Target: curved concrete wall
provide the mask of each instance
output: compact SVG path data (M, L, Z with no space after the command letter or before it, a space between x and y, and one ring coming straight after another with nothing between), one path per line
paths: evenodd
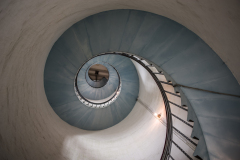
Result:
M30 1L26 0L18 1L10 1L6 0L0 2L0 33L1 37L0 42L1 53L0 58L0 98L1 106L0 125L1 129L0 138L0 157L3 159L36 159L64 159L62 155L71 153L66 151L62 152L61 146L63 145L65 137L77 134L78 130L61 121L56 115L50 107L45 95L43 83L43 74L45 62L48 54L53 44L66 29L76 22L92 14L107 10L114 9L131 8L148 11L168 17L182 24L196 33L206 42L210 45L228 66L240 83L239 60L239 49L238 45L240 40L239 31L240 26L239 19L239 1L235 0L227 1L210 1L206 0L202 1L152 1L154 0L126 1L119 0L113 1L108 0L88 1L77 0L67 1L63 0L41 1Z
M136 103L133 109L125 119L116 125L107 129L99 131L87 131L70 126L60 119L55 114L49 115L53 112L50 110L45 116L38 112L36 115L52 118L51 120L45 119L45 125L35 129L38 131L30 130L24 133L29 136L17 146L18 142L14 138L13 142L16 143L12 147L9 141L5 141L5 137L1 137L1 144L7 144L7 146L0 146L3 151L0 155L0 159L57 159L55 160L64 159L79 160L77 159L90 160L99 159L110 160L115 159L120 160L124 159L128 160L137 159L149 159L158 160L161 156L165 141L166 131L166 127L156 119L141 103ZM139 86L140 90L139 99L143 100L152 110L158 113L162 113L161 119L166 122L164 105L160 91L158 90L155 82L144 68L137 64L137 69L140 81ZM20 126L16 126L16 132L10 132L18 136L23 136L22 128L18 128ZM6 130L0 133L3 136L7 136L1 133L7 133L7 127ZM45 126L47 130L46 132L41 132ZM21 126L29 126L29 122ZM53 133L52 137L49 133ZM37 136L41 133L41 137ZM35 126L39 125L37 122Z
M4 0L1 3L1 32L3 45L2 45L5 56L10 52L19 52L19 50L14 51L18 45L25 44L27 43L19 41L20 39L31 40L23 49L28 46L41 46L42 50L38 52L43 53L43 47L44 49L45 56L41 58L45 60L48 53L55 40L69 27L76 22L90 15L103 11L115 9L134 9L143 10L165 16L182 24L200 36L205 42L210 45L229 67L239 82L240 80L240 73L238 72L239 62L239 51L238 44L240 40L240 33L238 29L240 26L239 20L240 15L239 10L240 5L238 0L222 1L215 0L210 2L208 0L191 2L170 0L171 1L151 1L141 0L137 2L131 1L125 1L119 0L113 1L109 0L99 1L81 1L73 0L69 1L61 0L54 0L50 2L45 0L30 2L26 0L20 2L13 0L12 1ZM36 43L33 39L44 43Z

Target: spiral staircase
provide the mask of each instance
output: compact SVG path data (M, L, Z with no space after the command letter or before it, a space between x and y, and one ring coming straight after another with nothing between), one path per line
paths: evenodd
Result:
M239 101L240 92L240 88L237 82L220 59L202 40L193 33L184 27L166 18L146 12L133 10L118 10L104 12L88 17L70 27L56 42L50 52L45 69L45 88L49 103L57 114L66 122L81 129L92 130L106 129L119 123L130 113L136 102L139 90L138 78L136 70L133 64L130 60L132 54L123 53L126 52L134 53L136 59L145 61L144 65L154 69L151 74L164 75L164 77L158 77L165 86L164 91L167 96L165 107L167 113L165 123L167 130L167 135L165 145L169 152L173 149L171 154L167 153L166 157L162 156L162 159L195 159L195 157L205 159L210 159L210 155L219 155L211 151L211 145L215 136L222 137L222 132L217 132L213 126L218 125L221 120L215 121L212 113L210 117L201 116L204 112L210 112L209 107L215 112L224 112L217 109L223 105L217 106L223 96L226 101L233 98ZM108 107L102 108L99 104L99 109L90 107L84 103L79 101L73 90L73 82L78 69L76 89L77 87L82 98L100 100L110 96L116 89L119 81L116 74L112 76L110 68L108 66L110 73L109 82L103 88L95 88L88 85L86 76L87 68L94 64L102 64L107 63L115 67L121 78L122 90L118 99ZM111 52L106 54L96 55L103 52ZM209 130L209 124L213 125L211 130ZM89 60L86 58L93 56L95 57ZM167 105L171 106L167 112ZM139 99L140 103L146 104ZM222 84L228 84L227 87ZM178 156L182 153L184 156ZM208 98L203 98L207 95Z
M47 158L30 151L31 146L24 150L20 143L10 150L9 143L5 141L8 131L2 131L0 139L2 152L0 158L5 159L13 159L22 154L17 151L20 145L27 159L31 158L38 159L62 159L115 159L174 159L178 160L191 159L238 159L239 141L239 126L240 86L228 68L218 55L199 37L185 27L165 17L144 11L126 9L106 11L92 15L76 23L65 31L56 41L52 47L46 60L44 71L44 88L48 102L51 107L46 110L55 120L45 124L46 130L58 133L56 137L64 139L61 143L44 133L41 140L37 140L39 145L46 142L61 145L61 150ZM109 80L101 87L94 87L95 83L88 77L89 68L95 64L102 64L109 70ZM51 148L41 149L41 153L51 152ZM25 134L15 125L15 131L20 130L20 135ZM42 132L33 130L34 135ZM44 113L40 113L40 117L44 118ZM24 124L27 129L28 124ZM50 127L55 125L60 127ZM31 144L36 143L31 140Z

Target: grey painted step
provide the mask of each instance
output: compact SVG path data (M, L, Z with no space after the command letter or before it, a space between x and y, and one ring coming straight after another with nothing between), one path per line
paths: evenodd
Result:
M74 78L77 72L73 74L72 72L75 68L70 71L66 69L73 66L67 58L60 58L60 60L57 60L58 56L48 59L45 69L45 80L44 82L46 95L50 104L54 110L59 116L61 118L68 123L76 127L87 130L99 130L108 128L120 122L130 113L136 102L136 98L138 97L139 85L139 81L137 73L135 67L131 61L131 60L125 57L114 55L107 55L94 58L92 62L103 62L112 63L121 76L122 88L120 95L116 101L112 104L106 108L102 109L96 109L90 108L86 106L80 102L75 94L74 89ZM80 84L81 90L85 85L86 92L93 96L99 95L99 89L95 89L89 86L85 80L86 83ZM103 87L101 91L103 96L110 94L115 90L111 83ZM114 82L114 79L117 83L119 80L113 77L113 83L115 83L115 88L119 85ZM84 74L80 76L78 80L85 79L85 71ZM93 64L90 61L88 64L89 65ZM65 57L66 57L70 54L66 54ZM60 61L59 64L55 62Z

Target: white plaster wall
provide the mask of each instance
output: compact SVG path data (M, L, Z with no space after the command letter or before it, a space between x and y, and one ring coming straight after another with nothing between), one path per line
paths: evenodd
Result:
M137 102L130 114L123 121L116 125L110 128L100 131L85 131L78 129L78 132L72 135L67 135L64 139L61 152L62 156L68 159L87 159L94 160L92 159L110 160L114 159L125 160L137 160L144 159L159 160L161 156L165 141L166 131L166 127L144 107L141 103ZM140 65L134 62L136 68L139 76L139 98L153 111L157 113L161 113L162 115L161 120L166 121L165 116L166 118L164 105L160 91L159 91L155 82L152 78L150 74Z
M45 62L48 54L53 44L66 29L76 22L92 14L107 10L128 8L148 11L165 16L182 24L197 34L208 44L212 47L228 66L240 83L239 60L240 62L240 49L239 45L240 39L240 23L239 0L206 0L196 1L170 0L166 1L160 0L140 0L136 1L120 0L34 0L1 0L0 5L0 99L0 159L66 159L70 154L70 150L66 150L61 147L71 143L66 139L79 134L79 130L70 126L61 120L54 112L51 108L46 98L43 83L43 74ZM81 151L74 148L84 157L90 156L88 148ZM87 142L92 143L89 139L80 137ZM81 144L77 143L74 145L87 145L84 143ZM84 131L81 135L86 135ZM94 157L99 156L95 153Z
M17 90L14 87L5 89L6 95L1 91L1 100L8 104L7 108L1 106L2 113L1 114L1 146L0 159L32 159L40 160L44 159L59 160L63 159L80 160L110 160L114 159L119 160L134 160L147 159L156 160L160 159L164 145L166 133L166 127L158 121L153 115L148 112L144 106L137 102L131 113L120 123L110 128L99 131L86 131L70 126L60 119L53 111L45 99L41 99L36 90L30 90L32 85L27 82L22 84L22 90ZM162 119L165 120L164 107L160 92L157 88L155 83L147 71L140 66L137 67L140 78L140 91L139 96L152 110L162 114ZM36 103L40 105L33 105ZM30 102L31 106L28 105Z
M142 102L154 113L161 114L161 119L165 122L166 122L166 118L165 107L162 96L158 87L154 80L148 71L143 67L139 64L133 60L131 60L135 66L139 77L140 88L139 89L139 94L138 99Z

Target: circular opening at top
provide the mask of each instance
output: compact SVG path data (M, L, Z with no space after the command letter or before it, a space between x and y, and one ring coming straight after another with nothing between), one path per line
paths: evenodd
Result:
M106 82L109 78L109 73L107 68L103 65L99 64L94 64L96 65L91 66L88 71L89 78L93 81L96 82L103 80L106 80Z

